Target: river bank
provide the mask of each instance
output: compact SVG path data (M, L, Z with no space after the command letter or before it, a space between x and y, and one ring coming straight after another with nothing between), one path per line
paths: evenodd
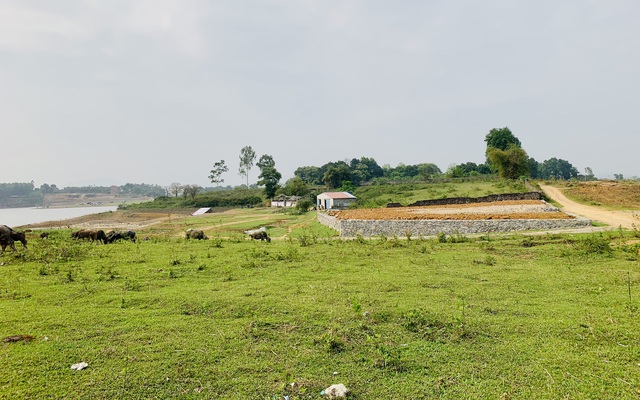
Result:
M32 224L42 223L48 221L55 221L66 220L72 218L76 218L88 215L115 211L118 206L112 205L110 206L102 206L64 207L36 208L35 207L21 208L8 208L0 209L0 223L8 226L17 227Z
M57 220L41 221L18 226L22 229L54 229L59 228L82 229L118 229L122 230L129 229L134 230L143 228L165 222L184 218L190 214L191 210L134 211L122 210L111 210L104 212L87 214L75 217Z

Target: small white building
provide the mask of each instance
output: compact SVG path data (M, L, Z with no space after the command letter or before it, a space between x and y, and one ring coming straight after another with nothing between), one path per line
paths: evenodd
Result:
M355 196L348 192L325 192L317 195L317 201L316 205L319 210L338 209L342 209L346 208L358 199Z
M293 196L279 195L271 200L271 207L295 207L300 199L302 198L298 196Z

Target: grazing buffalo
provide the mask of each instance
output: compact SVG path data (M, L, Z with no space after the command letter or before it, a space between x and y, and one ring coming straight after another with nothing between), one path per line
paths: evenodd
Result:
M78 230L80 231L73 232L71 236L76 239L82 239L84 240L89 239L93 242L97 240L99 241L103 241L104 245L108 243L106 235L103 230Z
M0 225L0 245L2 249L2 254L8 245L13 251L16 251L14 241L20 241L25 249L27 247L27 243L26 236L24 232L19 232L15 231L11 228L5 225Z
M49 238L49 233L47 232L43 232L40 234L40 238L45 239L45 238Z
M190 239L205 240L207 239L207 237L202 230L188 229L186 232L186 239Z
M271 239L267 234L265 231L258 231L250 234L250 237L255 240L259 240L258 239L262 241L266 240L269 244L271 240Z
M135 243L136 241L136 235L135 231L129 230L127 231L110 231L110 232L106 234L108 243L112 243L118 240L129 240Z

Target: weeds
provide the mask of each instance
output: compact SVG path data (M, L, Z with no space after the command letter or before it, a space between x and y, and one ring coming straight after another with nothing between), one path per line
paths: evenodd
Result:
M388 346L382 345L378 345L376 349L378 356L374 361L373 365L377 368L386 369L396 372L402 372L407 370L401 358L401 352L399 348L395 347Z
M300 253L297 248L291 247L287 247L287 249L283 252L277 253L274 257L275 260L282 261L298 261L302 259L302 257Z
M221 238L212 238L210 242L213 248L223 248L223 242Z
M97 272L99 274L98 281L111 281L116 279L120 277L119 273L111 266L106 267L102 266Z
M301 247L305 247L310 246L317 243L318 239L316 235L312 233L304 231L298 238L298 242L299 241Z
M609 239L600 234L601 235L591 235L584 238L577 242L575 246L579 253L584 256L599 255L611 256L613 251L611 247Z
M496 258L490 255L486 255L483 259L477 259L473 260L473 264L479 265L494 266L496 262Z
M443 232L439 232L436 237L436 240L440 243L463 243L471 241L471 239L463 235L459 234L452 235L448 236L444 233Z

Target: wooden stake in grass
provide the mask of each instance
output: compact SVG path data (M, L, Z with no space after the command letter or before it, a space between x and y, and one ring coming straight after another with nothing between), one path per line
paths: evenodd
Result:
M630 277L630 273L628 270L628 292L629 300L629 304L630 306L632 302L631 293L631 288Z

